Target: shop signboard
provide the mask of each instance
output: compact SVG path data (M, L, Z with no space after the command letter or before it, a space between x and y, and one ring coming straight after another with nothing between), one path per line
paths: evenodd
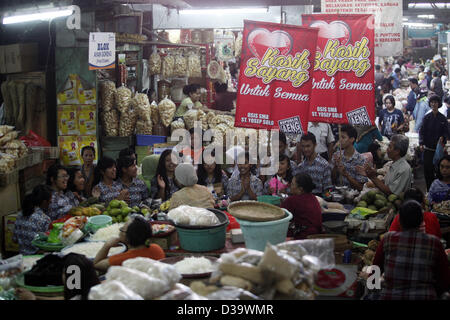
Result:
M116 43L115 38L115 33L94 32L89 34L89 70L106 69L115 68L115 47Z
M302 15L303 25L319 29L317 44L317 50L315 57L310 106L310 113L309 122L321 122L342 124L349 123L353 125L373 125L375 120L374 66L374 38L373 15L348 15L326 14L314 14L312 15Z
M373 14L375 18L374 20L375 32L375 55L379 57L399 56L403 54L403 29L402 25L403 7L401 0L321 0L321 12L324 14Z
M318 29L305 27L245 20L243 37L242 54L236 108L235 126L240 127L260 129L279 129L286 133L301 134L307 131L310 97L312 85L312 74Z

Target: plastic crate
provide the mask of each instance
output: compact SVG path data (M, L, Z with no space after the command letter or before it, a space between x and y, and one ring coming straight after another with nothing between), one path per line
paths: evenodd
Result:
M30 162L29 157L29 155L26 155L20 158L16 161L16 169L18 170L22 170L28 167Z
M146 135L136 135L136 145L139 146L152 146L155 144L161 143L165 143L167 139L167 137L166 136Z

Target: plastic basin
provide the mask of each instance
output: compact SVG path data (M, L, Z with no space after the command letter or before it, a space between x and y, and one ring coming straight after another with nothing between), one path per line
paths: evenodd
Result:
M202 227L175 225L177 230L180 246L183 250L194 252L204 252L222 249L225 247L226 235L226 229L229 222L227 215L219 210L213 209L207 209L216 214L220 222L218 225L211 227Z
M264 196L259 196L257 197L257 201L260 202L271 204L276 206L280 206L281 202L281 198L277 196L267 195L262 195Z
M267 244L268 243L275 245L286 241L289 223L293 216L289 211L283 209L287 215L283 218L278 220L265 222L256 222L238 219L236 219L240 225L244 238L246 248L255 250L264 251Z
M112 224L112 219L110 216L106 215L97 215L99 216L94 216L89 218L88 221L86 228L91 231L94 232L101 228L106 227Z

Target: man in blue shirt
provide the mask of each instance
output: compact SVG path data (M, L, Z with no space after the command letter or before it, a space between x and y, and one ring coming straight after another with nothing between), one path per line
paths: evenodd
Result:
M407 100L406 111L410 114L412 114L416 105L417 99L417 94L416 94L419 89L418 80L414 78L411 78L410 81L410 86L411 90L407 98Z
M394 79L393 88L396 89L400 87L401 71L401 69L400 68L396 68L392 74L392 76Z

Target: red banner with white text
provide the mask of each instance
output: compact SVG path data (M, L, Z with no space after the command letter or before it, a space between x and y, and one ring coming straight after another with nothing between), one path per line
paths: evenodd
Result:
M355 125L373 125L375 120L374 62L374 15L314 14L302 15L302 22L304 26L319 28L317 51L315 56L309 121L314 122L341 123L349 123Z
M236 106L235 126L260 129L279 129L285 133L300 134L306 132L309 114L309 106L312 83L312 74L318 30L306 27L245 20L238 91Z

